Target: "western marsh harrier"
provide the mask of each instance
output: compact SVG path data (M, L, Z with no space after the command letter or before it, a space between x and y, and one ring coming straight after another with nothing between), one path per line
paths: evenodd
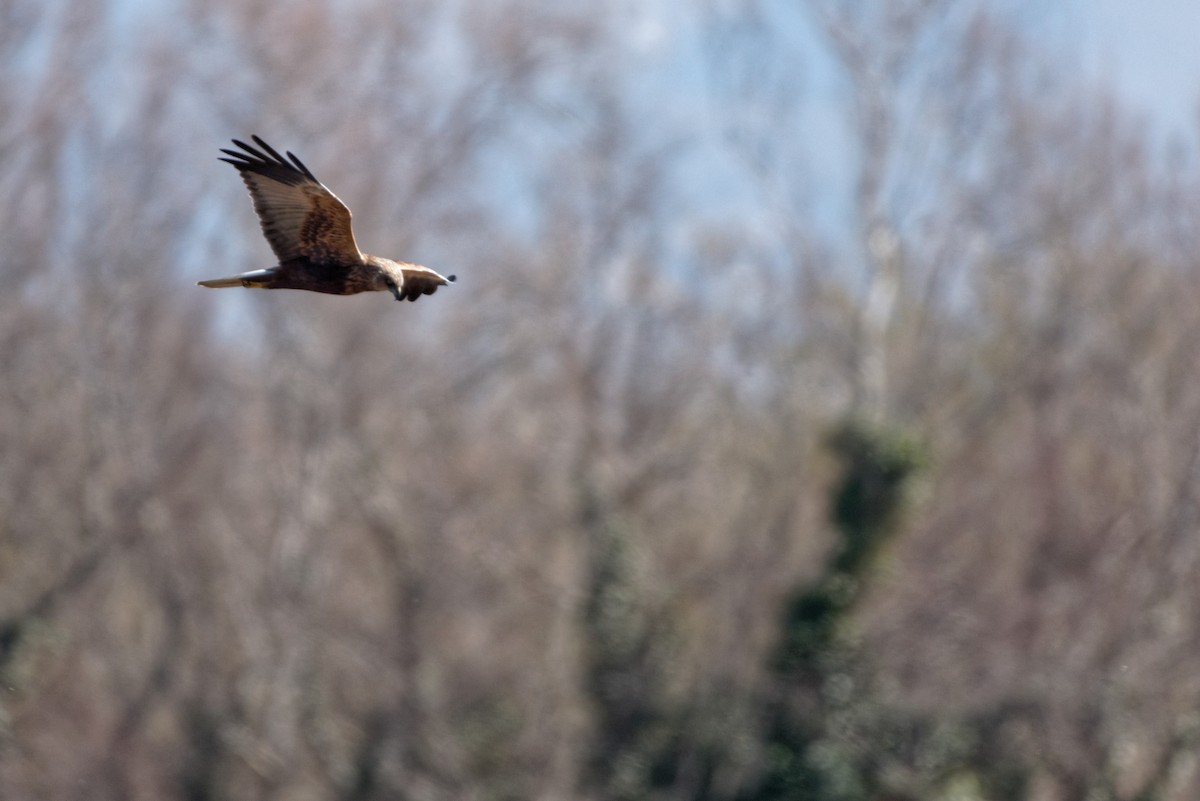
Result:
M445 277L425 267L364 254L357 247L352 230L350 209L316 178L298 158L288 151L285 158L257 136L251 137L261 150L235 139L232 143L244 152L221 149L229 158L220 158L237 168L249 191L264 234L279 262L275 267L199 282L200 286L218 288L238 286L273 289L297 289L347 296L366 291L389 291L399 300L414 301L422 295L433 294L438 288L456 280L456 276Z

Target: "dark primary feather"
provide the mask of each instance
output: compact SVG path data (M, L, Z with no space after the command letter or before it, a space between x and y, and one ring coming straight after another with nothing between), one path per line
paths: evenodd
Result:
M240 140L234 139L233 144L247 152L243 153L222 148L222 152L234 158L220 158L219 160L232 164L240 170L247 169L284 183L295 184L301 183L300 177L318 184L320 183L309 169L288 150L287 155L291 163L286 160L267 143L256 135L252 135L253 141L267 152L269 156ZM296 171L301 176L295 176Z

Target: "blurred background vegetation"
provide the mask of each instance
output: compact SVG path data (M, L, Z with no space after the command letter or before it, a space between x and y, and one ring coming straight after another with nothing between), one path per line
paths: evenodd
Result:
M1152 137L1143 121L1029 33L1027 9L993 0L700 1L660 18L630 2L173 0L166 4L0 0L0 723L0 797L7 800L262 799L861 801L1189 801L1200 796L1200 380L1195 347L1200 338L1200 168L1194 139ZM363 248L459 274L460 284L411 306L386 297L202 291L194 280L270 264L244 189L216 149L253 132L296 153L351 206Z

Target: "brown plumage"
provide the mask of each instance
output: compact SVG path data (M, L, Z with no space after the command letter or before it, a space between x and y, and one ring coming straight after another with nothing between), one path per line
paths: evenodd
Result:
M414 301L422 295L433 294L438 288L456 280L456 276L444 277L426 267L363 254L358 248L353 235L350 209L316 178L302 162L289 151L286 159L259 137L251 137L260 150L236 139L232 143L244 152L221 149L229 158L220 159L236 167L248 188L264 234L279 262L275 267L197 282L201 286L216 288L241 286L274 289L296 289L341 295L370 291L390 291L396 299Z

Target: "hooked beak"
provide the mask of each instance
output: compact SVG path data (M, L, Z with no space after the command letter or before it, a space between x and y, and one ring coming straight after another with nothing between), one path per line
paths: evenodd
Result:
M390 284L389 287L390 292L392 293L397 301L404 300L400 292L399 286L395 284Z

